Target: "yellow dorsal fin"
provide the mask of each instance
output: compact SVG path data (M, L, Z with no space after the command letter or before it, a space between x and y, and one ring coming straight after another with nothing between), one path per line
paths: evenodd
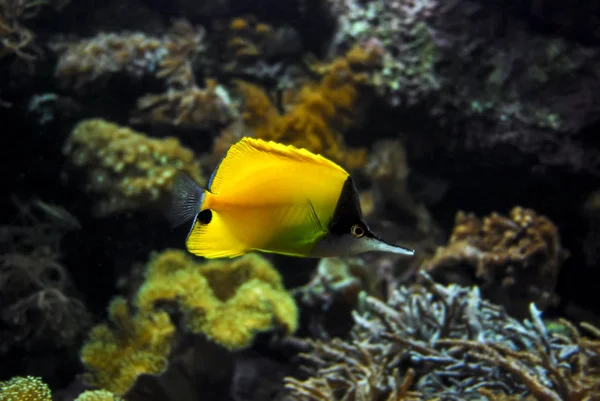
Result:
M305 149L279 143L248 137L244 137L229 148L227 153L215 170L208 187L209 191L215 195L227 189L237 187L239 180L246 179L252 171L271 167L280 168L294 164L308 164L320 166L333 172L340 177L345 177L349 175L342 167L322 156L311 152ZM246 173L242 175L237 174L242 171Z

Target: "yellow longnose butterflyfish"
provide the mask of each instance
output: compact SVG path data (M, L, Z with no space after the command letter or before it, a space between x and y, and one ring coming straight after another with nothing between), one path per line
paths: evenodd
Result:
M324 157L296 147L245 137L230 147L213 173L206 189L201 188L185 174L179 173L175 180L173 191L174 197L173 211L174 226L194 219L186 241L188 252L207 258L236 257L252 251L257 251L302 257L325 257L353 255L371 251L380 251L413 256L414 250L387 243L372 233L362 215L357 189L349 173L333 162Z

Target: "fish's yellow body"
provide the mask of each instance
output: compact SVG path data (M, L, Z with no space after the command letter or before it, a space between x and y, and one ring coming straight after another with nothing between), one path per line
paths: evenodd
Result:
M187 249L193 254L207 258L234 257L252 251L258 251L297 256L311 256L316 247L330 237L332 225L336 220L336 214L352 212L338 206L345 193L355 194L344 190L351 181L348 172L330 160L305 150L277 143L245 137L231 147L213 173L207 189L203 190L188 179L176 183L176 214L179 221L196 216L186 242Z

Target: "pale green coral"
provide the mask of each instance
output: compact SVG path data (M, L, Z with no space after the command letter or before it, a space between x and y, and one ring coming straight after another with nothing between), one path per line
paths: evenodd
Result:
M0 401L52 401L52 395L48 386L38 377L26 376L28 377L16 377L4 382L0 382Z
M109 306L109 316L111 324L101 324L93 328L90 332L88 340L81 350L80 357L87 370L83 377L84 381L92 385L109 390L117 395L123 395L131 388L140 374L159 374L167 368L172 338L175 332L175 328L166 312L154 311L132 315L124 298L116 297Z
M74 401L124 401L123 399L108 391L104 390L95 390L93 391L86 391L79 395Z

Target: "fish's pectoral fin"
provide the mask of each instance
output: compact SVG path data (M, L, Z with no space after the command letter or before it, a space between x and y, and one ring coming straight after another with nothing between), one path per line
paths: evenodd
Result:
M180 171L174 178L172 189L172 202L168 217L173 227L175 227L195 217L200 211L205 198L205 191L186 174Z
M219 214L208 209L199 213L186 240L186 244L188 251L198 256L204 257L209 259L241 256L248 251L247 247L234 235L229 228L226 220Z
M308 201L308 209L310 221L312 222L315 232L319 232L326 233L326 230L321 223L319 219L313 204L309 199Z

